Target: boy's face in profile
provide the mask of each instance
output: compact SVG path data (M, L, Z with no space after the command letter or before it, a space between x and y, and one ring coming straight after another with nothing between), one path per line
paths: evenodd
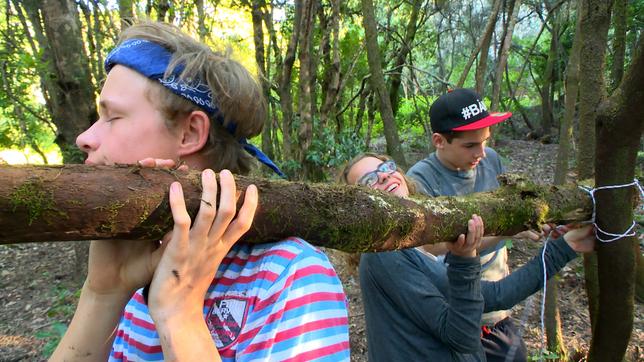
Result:
M99 118L92 126L77 137L76 144L83 151L87 153L86 164L108 165L117 163L126 164L131 164L148 157L164 159L178 159L177 149L180 142L179 132L172 132L166 125L162 115L157 106L148 99L148 90L151 84L149 80L139 73L121 65L116 65L109 73L100 94L99 113Z
M453 170L467 171L475 168L481 160L486 156L485 151L485 147L490 135L490 128L487 127L476 130L459 132L458 136L453 139L449 144L443 135L436 133L433 134L432 139L437 149L440 161L447 167Z

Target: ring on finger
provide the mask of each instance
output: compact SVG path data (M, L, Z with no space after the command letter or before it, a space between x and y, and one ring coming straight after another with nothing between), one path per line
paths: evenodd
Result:
M200 201L206 204L207 206L212 207L213 207L212 203L210 203L210 202L203 199L199 199L202 200Z

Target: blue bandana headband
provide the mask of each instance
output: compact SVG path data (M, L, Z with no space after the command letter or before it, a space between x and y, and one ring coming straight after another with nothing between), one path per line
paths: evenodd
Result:
M138 72L148 78L157 81L163 86L175 94L189 100L206 111L209 116L216 119L223 126L223 118L219 109L212 97L212 92L210 88L199 80L186 79L182 80L180 76L185 67L181 64L176 65L169 77L163 77L170 63L172 55L167 49L156 43L143 39L134 38L125 41L111 51L107 57L104 66L107 73L116 65L120 64ZM272 160L256 147L248 142L245 138L237 140L247 152L271 169L281 177L286 178L285 174L276 166ZM236 128L235 123L230 123L225 129L233 136Z

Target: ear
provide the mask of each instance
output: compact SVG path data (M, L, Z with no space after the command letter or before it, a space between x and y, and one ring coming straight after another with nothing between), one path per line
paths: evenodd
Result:
M179 149L179 155L183 158L198 153L205 145L208 139L210 130L210 118L202 111L193 111L185 118L180 122L179 131L181 134Z
M444 137L444 136L438 133L433 133L432 136L432 142L436 149L443 149L445 144L447 141Z

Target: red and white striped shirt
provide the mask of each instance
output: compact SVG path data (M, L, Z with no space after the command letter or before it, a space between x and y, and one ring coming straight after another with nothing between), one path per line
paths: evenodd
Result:
M349 339L346 297L341 284L331 264L323 253L306 242L296 237L281 242L264 244L236 244L222 262L204 300L204 316L212 337L223 361L349 361ZM163 355L157 332L139 289L128 303L120 322L110 356L110 361L163 361Z

